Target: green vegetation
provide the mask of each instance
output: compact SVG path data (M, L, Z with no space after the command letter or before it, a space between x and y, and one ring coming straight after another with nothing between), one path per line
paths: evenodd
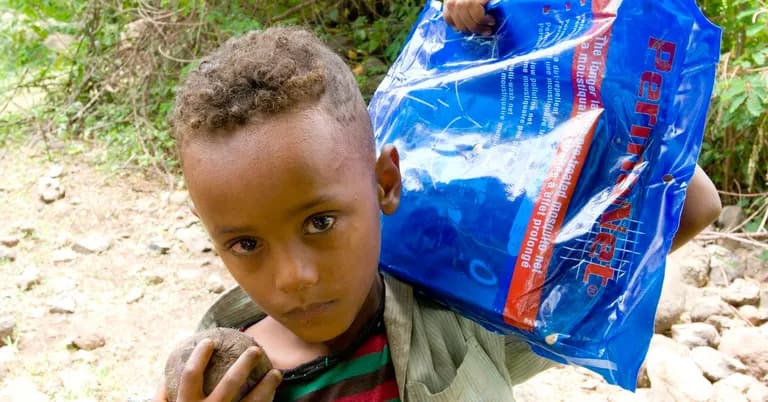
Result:
M180 74L194 66L194 60L232 35L276 24L298 24L313 27L351 66L366 97L371 94L401 46L424 0L288 0L284 1L120 0L67 1L63 0L0 0L0 52L15 56L0 59L0 70L6 78L0 84L3 93L40 88L48 98L29 115L4 117L0 124L0 144L27 129L46 138L95 140L107 146L107 166L137 166L147 171L169 172L176 168L166 122ZM713 22L723 27L722 60L714 93L704 145L700 161L720 189L731 193L759 193L759 197L725 196L727 204L737 201L752 210L765 206L768 178L768 46L768 7L764 0L700 0L700 6Z
M722 54L701 162L720 189L733 192L765 192L768 188L768 49L765 45L768 41L768 6L763 0L703 0L700 5L713 22L723 27Z
M0 69L7 78L2 84L2 93L13 94L15 89L42 88L47 97L31 116L10 116L0 123L0 145L24 127L47 138L96 140L106 145L108 166L117 167L131 165L159 172L173 171L176 166L167 120L173 104L174 89L181 75L194 66L194 61L217 46L227 38L251 30L277 24L297 24L312 27L346 59L358 78L362 90L369 97L395 57L421 7L421 1L367 0L322 0L269 2L180 0L153 2L130 0L101 0L87 1L44 0L33 2L21 0L0 0L0 51L15 58L2 58Z

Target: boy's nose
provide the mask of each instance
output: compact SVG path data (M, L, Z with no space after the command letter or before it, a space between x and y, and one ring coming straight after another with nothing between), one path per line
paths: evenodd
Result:
M319 281L319 275L314 263L310 259L304 258L301 252L286 250L276 255L277 258L275 267L277 268L275 276L275 285L277 289L287 293L291 293L305 289L314 286Z

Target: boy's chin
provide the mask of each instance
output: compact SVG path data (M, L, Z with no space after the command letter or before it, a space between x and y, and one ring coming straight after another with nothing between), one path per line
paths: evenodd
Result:
M312 344L323 343L331 341L339 337L345 332L345 328L340 328L337 326L324 325L322 326L302 326L295 328L291 328L292 332L295 334L305 342Z

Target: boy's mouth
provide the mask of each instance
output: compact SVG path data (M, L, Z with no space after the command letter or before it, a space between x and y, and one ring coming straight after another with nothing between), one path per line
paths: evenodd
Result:
M302 321L307 321L325 313L336 303L336 299L331 301L315 303L310 304L297 307L286 312L284 316Z

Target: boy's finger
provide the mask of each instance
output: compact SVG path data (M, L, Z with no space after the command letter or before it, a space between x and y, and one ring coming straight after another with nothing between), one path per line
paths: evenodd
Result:
M464 12L465 6L460 0L445 0L443 10L443 16L447 24L457 31L466 32L468 29L462 17L462 13Z
M467 9L467 14L470 21L472 25L473 31L478 28L485 24L485 10L483 6L479 4L474 4Z
M463 32L467 31L467 29L463 22L460 18L457 13L448 13L444 13L444 18L447 24L452 27L455 31Z
M448 25L455 29L457 29L452 14L446 13L443 14L445 20Z
M477 3L467 10L468 17L471 21L470 31L477 34L489 35L492 31L492 28L495 24L495 19L493 16L486 14L484 5Z
M468 13L464 12L455 14L455 19L457 22L457 30L468 33L472 31L474 23Z
M178 400L197 400L203 398L203 393L202 388L204 371L213 352L213 342L209 339L204 339L194 348L182 371L179 386L179 391Z
M214 390L211 395L216 400L233 400L242 387L244 386L250 373L256 366L263 357L264 353L262 349L256 346L252 346L242 353L221 379Z
M260 382L243 400L245 402L269 402L273 401L277 388L282 380L282 373L276 369L272 369Z

